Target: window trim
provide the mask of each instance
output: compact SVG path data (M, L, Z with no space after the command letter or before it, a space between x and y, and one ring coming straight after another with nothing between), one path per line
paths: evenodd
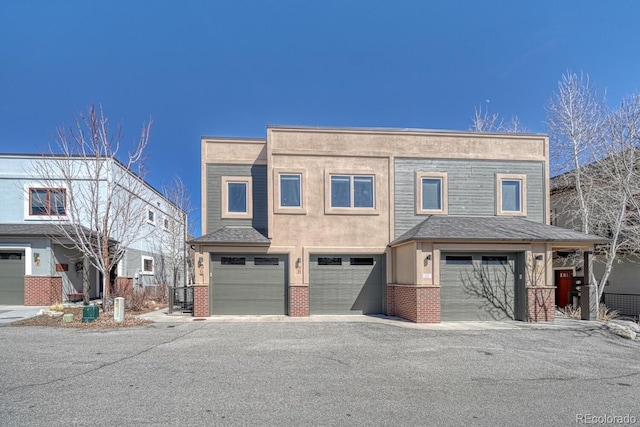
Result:
M274 178L273 195L273 212L277 214L293 214L306 215L306 192L306 169L294 168L279 168L274 170L273 174ZM281 206L281 182L280 175L300 175L300 207Z
M367 169L368 170L325 170L324 184L325 184L324 192L325 202L325 214L332 215L380 215L380 204L378 200L378 194L380 194L379 180L375 171ZM332 197L331 190L331 176L349 176L351 185L350 192L350 207L332 207L331 202ZM365 176L373 178L372 188L373 190L373 207L354 207L354 193L353 178L357 176Z
M445 172L416 172L415 179L415 209L416 215L431 215L435 214L444 215L448 215L448 174ZM423 209L422 202L422 195L423 193L422 189L423 179L439 179L441 182L441 209Z
M527 216L527 176L524 174L496 174L496 215L503 216ZM502 185L503 181L520 181L520 211L506 211L502 209L502 203L503 199L502 190Z
M141 258L141 274L144 275L154 275L155 273L155 263L154 258L150 256L146 256L142 255ZM151 270L146 270L145 267L145 261L151 261L151 266L152 266Z
M33 185L27 185L26 188L27 197L25 199L26 218L36 219L51 218L62 218L66 219L68 216L68 190L65 186L55 187L48 187L35 184ZM42 214L36 214L32 213L32 190L42 190L46 191L46 197L45 208L47 212ZM64 214L55 213L51 213L51 207L50 196L52 192L64 192Z
M146 222L151 225L156 225L156 216L157 218L156 212L153 208L149 207L147 207L146 212ZM149 219L150 213L153 217L153 219Z
M225 219L252 219L253 215L252 188L252 177L242 176L221 176L221 217ZM228 185L231 183L244 183L246 187L246 212L229 212L228 207Z

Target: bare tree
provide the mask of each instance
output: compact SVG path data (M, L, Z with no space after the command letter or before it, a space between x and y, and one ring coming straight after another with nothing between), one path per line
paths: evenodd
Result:
M598 247L594 259L605 266L600 277L595 276L594 269L590 268L590 282L596 290L594 305L596 310L613 267L622 257L639 252L640 247L639 224L634 218L640 219L638 200L640 189L638 170L640 155L638 148L640 129L640 94L626 98L616 110L609 112L604 101L590 84L588 76L566 72L559 83L558 91L554 93L547 109L553 157L557 170L564 173L555 179L558 193L555 199L560 199L565 211L560 213L567 219L567 225L586 233L597 234L610 239L609 243Z
M471 131L478 132L514 133L523 132L527 132L526 128L523 127L518 116L514 116L508 122L497 113L490 113L488 106L485 108L481 105L474 109L474 114L470 128Z
M515 272L512 263L506 262L501 262L496 265L491 265L483 263L480 265L474 264L471 272L466 272L466 277L461 277L463 288L465 293L478 299L480 305L485 312L494 320L505 318L514 319L514 283Z
M49 155L33 163L33 168L46 188L61 188L62 195L66 200L65 208L54 213L58 220L51 223L61 237L59 243L82 254L85 266L90 264L102 274L103 309L108 311L110 300L110 275L129 246L148 237L152 230L144 227L147 220L146 205L142 197L146 188L143 180L144 170L144 151L148 144L151 123L144 124L139 137L126 155L121 153L123 138L121 125L112 134L108 120L100 106L97 110L92 104L86 113L75 116L71 127L57 127L56 135L49 147ZM83 286L84 302L88 303L89 284L85 273Z
M192 255L190 248L186 243L190 235L193 235L192 224L188 219L190 214L195 211L191 201L191 196L184 182L178 177L174 177L170 183L162 185L162 194L171 202L167 209L167 215L164 220L163 231L157 241L156 257L157 261L156 277L159 283L175 287L188 284L190 275L189 273Z

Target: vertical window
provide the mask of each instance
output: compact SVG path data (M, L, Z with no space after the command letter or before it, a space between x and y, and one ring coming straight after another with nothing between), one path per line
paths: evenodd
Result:
M155 225L155 211L151 209L147 209L147 223L154 225Z
M301 174L280 174L280 207L291 207L298 208L302 207L301 200Z
M433 214L448 214L448 206L447 193L448 189L447 180L447 173L437 172L416 172L415 203L416 214L430 215Z
M252 177L222 177L221 180L222 190L221 192L222 218L243 218L250 219L252 216Z
M332 175L330 180L331 184L331 208L374 208L374 177L366 175Z
M498 215L515 215L526 216L526 175L497 174L497 193L496 202L497 208L496 210Z
M422 178L422 210L442 210L442 180L437 178Z
M228 212L233 213L247 213L247 187L246 183L228 182Z
M517 180L503 180L501 184L502 186L502 212L521 212L521 181Z
M29 191L29 215L40 215L44 216L57 215L66 215L66 190L61 188L50 189L42 188L30 188Z

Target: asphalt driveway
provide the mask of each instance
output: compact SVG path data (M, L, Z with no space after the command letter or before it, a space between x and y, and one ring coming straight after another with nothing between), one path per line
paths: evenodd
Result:
M288 425L292 426L311 425L572 425L588 416L628 416L640 420L640 343L617 338L598 326L569 329L545 329L454 331L419 330L383 324L350 322L286 323L159 323L146 327L104 331L0 326L0 425Z

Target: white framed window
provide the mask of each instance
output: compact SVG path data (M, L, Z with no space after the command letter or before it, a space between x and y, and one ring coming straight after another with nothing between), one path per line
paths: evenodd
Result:
M222 218L239 218L252 219L252 177L221 177L222 191L222 198L221 202L222 210Z
M306 214L305 191L304 189L306 176L306 170L302 169L274 169L274 213L285 214Z
M162 226L163 226L163 230L168 231L169 231L170 225L170 219L167 217L163 217Z
M325 214L375 215L379 214L376 199L376 181L374 172L366 171L348 172L344 173L341 171L325 171Z
M426 172L417 172L415 182L415 199L416 203L415 208L416 214L420 215L443 214L448 214L448 185L446 173Z
M146 213L146 220L148 224L155 225L156 223L156 214L154 210L150 208L147 208Z
M56 188L28 187L27 217L49 217L53 216L60 217L66 217L67 213L67 190L64 188Z
M520 174L496 174L496 211L497 215L519 216L527 216L526 175Z
M142 274L147 275L151 275L155 273L154 268L155 267L154 258L152 257L145 256L141 256L141 270Z

